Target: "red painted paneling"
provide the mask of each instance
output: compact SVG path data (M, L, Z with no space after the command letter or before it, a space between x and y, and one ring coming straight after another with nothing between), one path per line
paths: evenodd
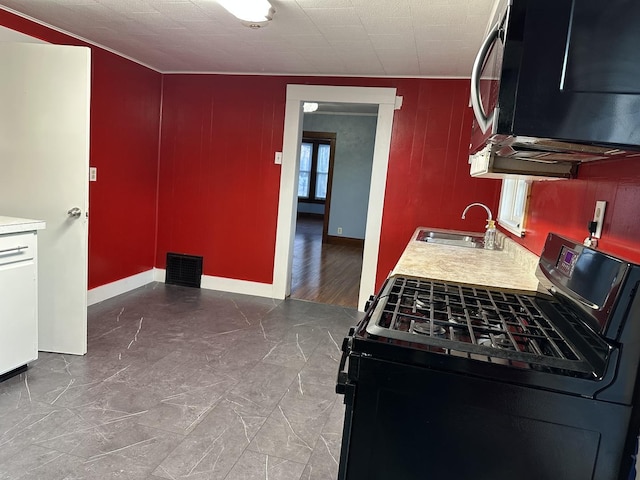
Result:
M92 53L93 66L91 114L91 143L90 164L98 168L98 182L90 182L89 263L89 289L154 268L156 221L158 146L160 117L161 75L153 71L94 47Z
M160 183L157 266L164 268L167 251L204 256L204 274L267 283L272 283L280 167L273 163L274 152L282 150L285 92L282 82L262 77L244 77L169 75L164 79L162 141L160 160Z
M526 225L527 236L519 242L538 255L542 250L547 233L555 232L581 242L588 234L587 224L593 217L596 200L608 201L602 235L598 247L602 251L640 263L640 221L638 215L640 204L640 161L636 159L626 159L584 164L579 167L578 178L574 180L550 182L536 182L532 185L531 196Z
M89 261L89 289L148 270L154 266L156 192L160 102L162 78L160 74L102 49L91 46L92 59L90 164L98 168L98 181L90 184ZM0 24L7 27L52 43L84 46L88 44L0 9Z
M466 221L460 220L461 212L468 203L480 200L496 210L500 182L469 178L467 158L471 117L468 107L468 80L372 79L191 75L168 75L164 77L158 237L156 266L164 268L167 251L204 256L204 274L267 283L272 282L280 170L273 162L274 152L282 149L285 95L287 83L395 87L404 98L403 107L395 115L383 219L378 276L379 284L396 262L415 228L420 225L475 230L483 230L485 214L471 211Z

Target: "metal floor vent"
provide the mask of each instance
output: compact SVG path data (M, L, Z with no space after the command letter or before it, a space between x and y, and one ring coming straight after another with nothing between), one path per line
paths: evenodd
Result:
M203 256L196 256L173 253L167 253L166 264L166 272L165 283L169 284L200 288L202 271L203 260Z

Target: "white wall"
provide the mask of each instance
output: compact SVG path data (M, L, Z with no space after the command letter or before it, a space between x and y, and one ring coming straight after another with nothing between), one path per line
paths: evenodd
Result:
M377 119L377 116L313 114L304 114L303 131L336 132L336 143L328 234L333 236L341 236L349 238L365 239L365 234ZM337 230L342 227L342 234L338 235Z

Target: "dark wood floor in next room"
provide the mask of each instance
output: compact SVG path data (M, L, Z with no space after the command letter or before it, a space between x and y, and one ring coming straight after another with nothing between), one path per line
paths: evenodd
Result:
M359 289L362 266L363 247L340 245L322 243L322 236L323 220L319 218L300 217L297 222L294 246L294 255L292 271L291 297L320 303L350 307L357 307Z

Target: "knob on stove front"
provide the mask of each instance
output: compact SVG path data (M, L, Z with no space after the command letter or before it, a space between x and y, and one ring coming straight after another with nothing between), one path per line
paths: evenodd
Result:
M376 299L375 295L370 295L369 299L365 302L365 311L368 311L373 303L374 303Z

